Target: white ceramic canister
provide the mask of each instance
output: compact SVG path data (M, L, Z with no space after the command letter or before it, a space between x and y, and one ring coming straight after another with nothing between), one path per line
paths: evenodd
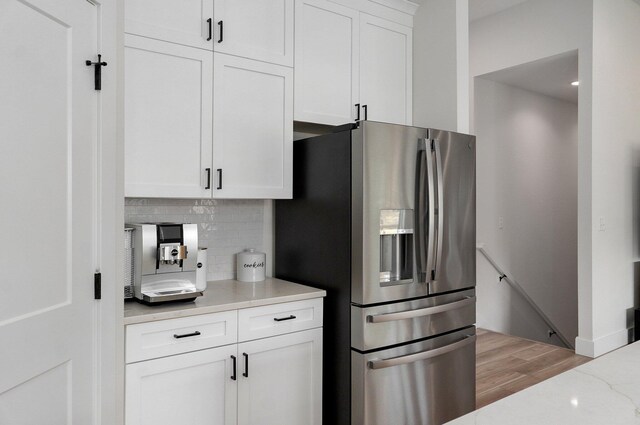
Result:
M265 275L266 257L265 253L259 252L254 249L247 249L237 254L237 280L244 282L256 282L265 280Z

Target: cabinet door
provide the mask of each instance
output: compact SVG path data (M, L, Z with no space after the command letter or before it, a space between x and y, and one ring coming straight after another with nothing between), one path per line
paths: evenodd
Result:
M296 0L295 69L295 120L331 125L337 125L349 122L356 118L354 113L358 95L359 66L357 53L359 36L358 21L358 12L325 0Z
M294 0L215 0L215 12L214 50L220 52L292 67L293 63L293 36Z
M222 198L258 198L271 199L291 197L293 120L293 69L223 54L214 53L214 163L215 177L213 197Z
M321 425L322 395L322 328L310 330L238 344L239 363L238 402L238 425Z
M360 13L360 101L363 105L367 105L368 120L411 125L412 121L412 29L408 27L366 14Z
M212 139L212 52L130 35L125 35L125 197L210 197L211 192L206 169L211 167Z
M236 356L236 344L227 346L130 364L126 366L126 385L125 408L126 425L174 425L178 424L201 425L235 425L237 409L237 381L231 378L234 372L232 356Z
M124 4L125 10L125 32L128 33L180 44L213 50L213 0L125 0Z

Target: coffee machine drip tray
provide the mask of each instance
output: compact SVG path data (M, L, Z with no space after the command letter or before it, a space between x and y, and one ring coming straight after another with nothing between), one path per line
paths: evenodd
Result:
M203 291L197 289L195 285L190 281L176 280L166 280L159 282L154 282L153 284L147 285L142 293L142 301L148 303L157 303L180 300L193 299L203 295Z

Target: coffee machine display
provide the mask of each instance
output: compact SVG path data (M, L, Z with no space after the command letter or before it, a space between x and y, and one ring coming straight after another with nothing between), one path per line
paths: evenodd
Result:
M169 301L184 300L193 300L199 296L203 295L203 288L197 287L197 274L205 272L198 268L203 266L198 264L198 230L196 224L159 223L157 224L130 224L126 226L134 229L134 297L142 302L152 304Z

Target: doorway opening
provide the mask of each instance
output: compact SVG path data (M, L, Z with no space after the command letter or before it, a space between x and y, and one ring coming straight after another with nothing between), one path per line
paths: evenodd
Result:
M572 348L578 333L578 89L578 51L571 51L476 77L474 81L474 118L477 141L477 238L479 249L477 267L478 327L529 339Z

